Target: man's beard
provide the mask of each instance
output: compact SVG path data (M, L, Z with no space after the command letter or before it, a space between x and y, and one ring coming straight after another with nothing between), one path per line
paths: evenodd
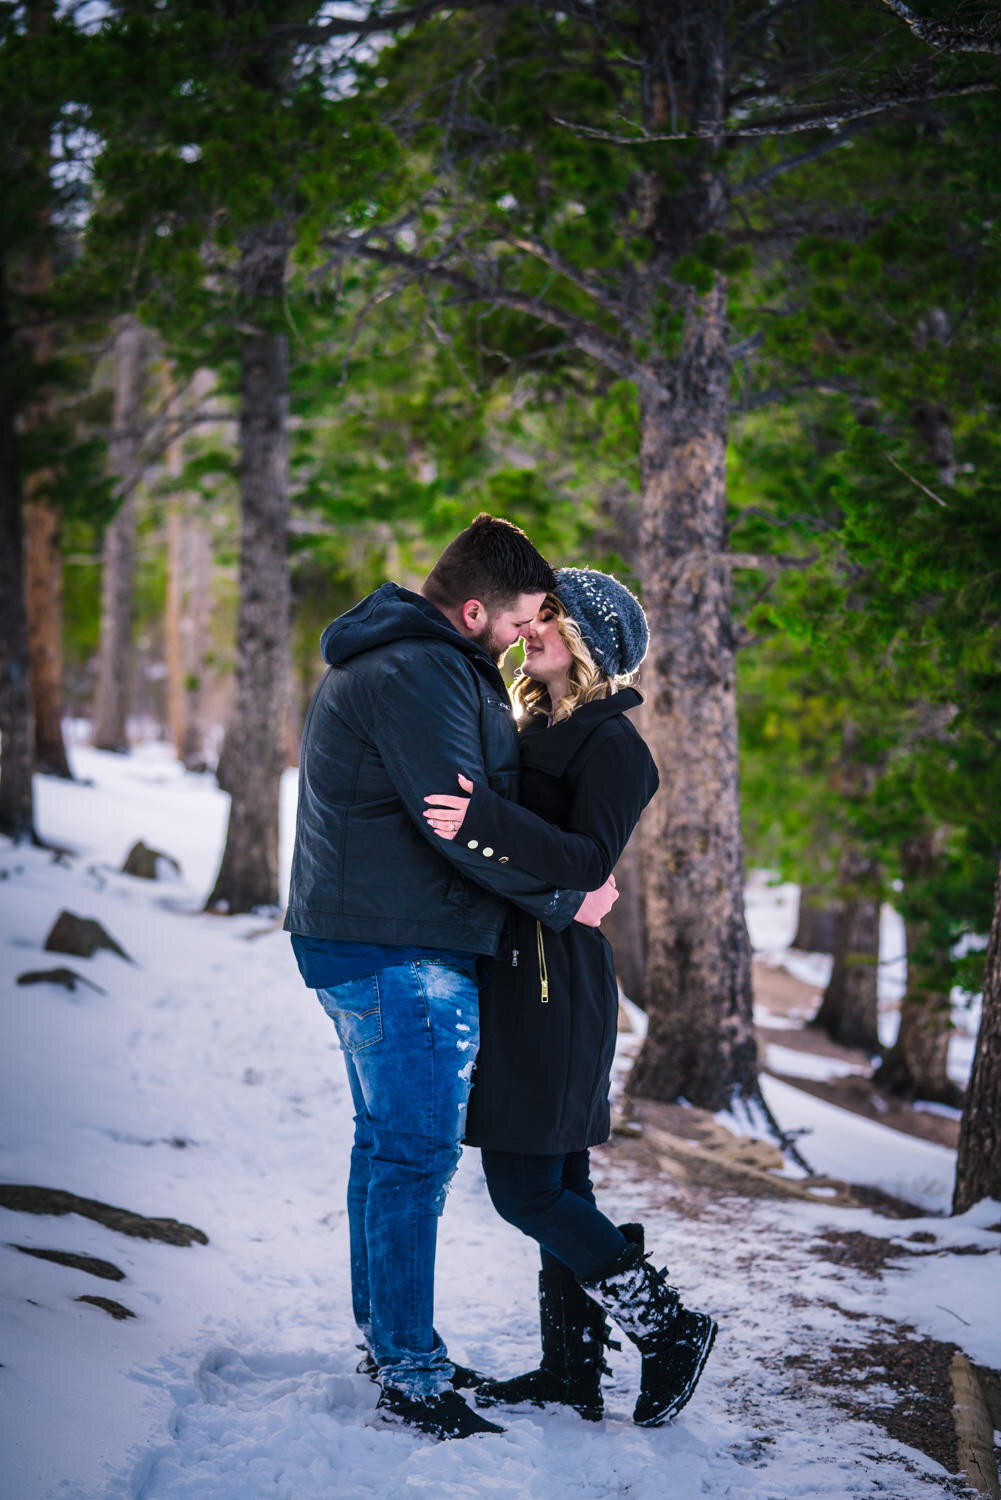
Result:
M507 653L511 648L509 644L499 642L495 637L493 629L488 619L480 634L474 636L473 638L491 657L499 667L502 663Z

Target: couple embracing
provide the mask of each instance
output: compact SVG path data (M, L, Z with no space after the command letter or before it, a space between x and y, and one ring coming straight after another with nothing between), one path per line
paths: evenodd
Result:
M468 1388L478 1407L563 1404L592 1420L600 1416L608 1313L644 1356L635 1421L656 1426L674 1416L693 1394L717 1330L709 1315L688 1309L646 1258L641 1225L616 1225L596 1206L587 1151L609 1135L608 1085L617 1027L617 991L610 947L598 928L617 896L612 870L659 780L650 753L625 712L642 701L630 684L649 638L641 605L617 579L590 569L553 570L518 527L483 514L447 547L417 594L387 582L325 630L320 647L328 666L306 718L300 767L298 820L286 924L301 972L338 1031L353 1100L355 1126L348 1189L353 1314L365 1340L362 1366L380 1386L380 1415L442 1439L501 1431L461 1396ZM490 1197L500 1216L539 1243L540 1367L508 1380L489 1380L453 1363L433 1324L436 1225L464 1142L480 1147ZM526 659L510 698L497 664L520 637Z

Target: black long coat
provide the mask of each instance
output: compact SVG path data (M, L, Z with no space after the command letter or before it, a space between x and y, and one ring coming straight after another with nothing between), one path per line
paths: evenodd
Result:
M599 930L574 922L558 933L541 925L524 912L513 911L511 958L491 960L480 1003L481 1041L469 1106L465 1140L472 1145L540 1155L569 1153L602 1142L609 1136L608 1088L617 1030L617 993L611 947ZM518 865L555 886L597 889L612 871L642 811L658 787L658 773L646 745L624 713L642 700L633 688L583 706L568 719L548 728L541 717L534 717L520 736L521 806L515 806L477 784L458 839L485 856Z

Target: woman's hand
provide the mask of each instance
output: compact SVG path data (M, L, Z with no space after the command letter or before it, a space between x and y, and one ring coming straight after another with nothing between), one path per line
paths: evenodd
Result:
M424 812L424 817L438 836L448 840L454 839L462 824L469 802L469 795L459 796L443 794L433 794L423 799L428 805ZM466 794L472 794L475 785L472 781L460 774L457 778L460 786Z

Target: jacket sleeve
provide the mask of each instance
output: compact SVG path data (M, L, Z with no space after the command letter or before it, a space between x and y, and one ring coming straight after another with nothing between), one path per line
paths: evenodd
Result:
M498 796L485 783L474 780L474 790L457 840L489 848L546 881L561 885L571 878L589 891L600 887L610 876L643 810L656 791L660 780L650 752L638 734L626 731L598 741L580 769L566 826L562 828Z
M586 888L577 881L550 882L511 860L495 857L490 846L469 849L465 840L443 841L432 831L424 817L424 794L433 786L456 786L458 773L467 769L477 783L488 784L480 732L480 697L471 672L428 651L421 663L421 672L387 671L375 695L375 714L368 730L403 806L421 836L467 878L537 918L556 931L569 926L583 900Z

